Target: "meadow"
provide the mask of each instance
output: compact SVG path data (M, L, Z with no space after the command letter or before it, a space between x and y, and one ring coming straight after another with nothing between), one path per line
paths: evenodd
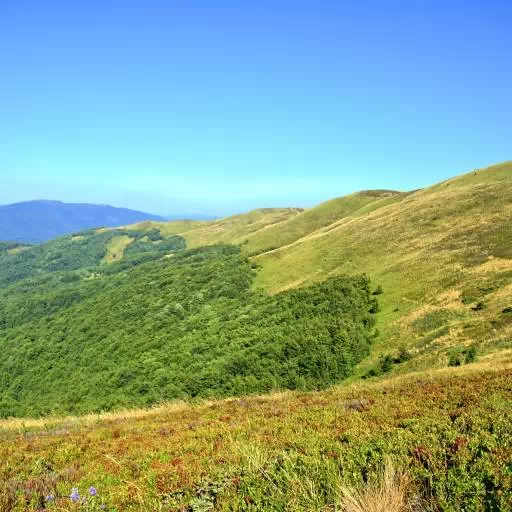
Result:
M370 382L334 387L322 392L287 392L190 404L177 402L149 409L79 417L0 421L0 510L205 511L209 510L352 511L346 495L367 496L382 484L382 471L392 466L395 472L384 492L385 497L398 490L408 507L388 510L457 511L507 511L512 504L512 351L502 352L499 365L484 357L475 364ZM84 501L75 503L70 497L75 487ZM93 497L88 494L91 487L98 493Z

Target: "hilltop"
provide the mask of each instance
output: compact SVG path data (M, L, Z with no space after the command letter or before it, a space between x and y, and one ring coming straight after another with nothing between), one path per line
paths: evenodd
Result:
M0 240L36 244L64 235L91 228L120 226L146 220L160 221L162 217L124 208L117 208L105 205L63 203L59 201L37 200L0 206Z

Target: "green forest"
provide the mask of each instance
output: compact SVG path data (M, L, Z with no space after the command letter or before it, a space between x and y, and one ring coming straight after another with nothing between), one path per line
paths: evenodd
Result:
M357 363L366 356L375 333L373 314L378 307L367 277L337 277L313 286L292 290L272 296L250 288L256 271L236 246L223 245L186 250L184 240L178 236L162 237L156 229L149 233L121 230L82 233L14 253L2 252L0 280L0 343L4 348L0 353L0 417L94 412L130 406L147 406L164 400L251 394L277 389L318 389L349 376ZM121 260L108 264L104 262L108 242L121 234L133 238Z

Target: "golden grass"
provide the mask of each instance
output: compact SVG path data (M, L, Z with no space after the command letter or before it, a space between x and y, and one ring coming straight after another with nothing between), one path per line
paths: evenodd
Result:
M494 273L506 271L512 271L512 259L507 259L496 257L491 256L487 261L476 267L470 269L469 272L472 274L490 273Z
M300 214L303 210L295 208L271 208L254 210L245 214L236 215L208 223L186 232L181 233L187 242L187 247L195 247L218 243L244 244L252 234L259 232L268 230L270 226L279 225L292 218Z
M392 463L389 460L382 471L367 482L364 486L348 487L342 487L341 492L340 508L342 512L405 512L420 511L419 506L419 499L414 493L414 487L411 478L403 471L397 471Z
M128 421L156 416L165 412L178 412L191 407L189 403L177 401L147 408L133 409L125 409L114 412L105 412L97 414L90 414L78 416L50 416L39 418L11 418L0 420L0 430L22 430L27 428L34 429L42 428L46 429L56 425L75 425L88 426L93 425L101 421ZM206 405L210 402L203 402Z

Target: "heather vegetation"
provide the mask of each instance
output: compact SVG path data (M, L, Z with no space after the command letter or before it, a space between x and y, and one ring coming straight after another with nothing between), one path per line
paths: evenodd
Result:
M0 511L76 510L81 506L72 500L78 494L87 498L82 510L94 510L104 504L106 511L266 511L383 512L411 510L425 512L508 511L512 502L512 482L510 477L512 446L511 356L508 352L508 371L491 361L388 381L332 388L318 392L290 392L189 405L177 403L152 410L127 411L123 413L79 418L0 421L0 462L0 497ZM92 500L88 491L92 486L98 494ZM393 503L401 504L400 508L384 508ZM366 504L366 508L353 508L355 503Z

